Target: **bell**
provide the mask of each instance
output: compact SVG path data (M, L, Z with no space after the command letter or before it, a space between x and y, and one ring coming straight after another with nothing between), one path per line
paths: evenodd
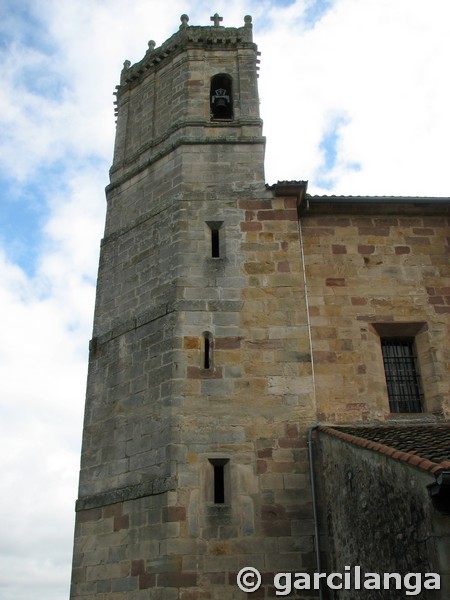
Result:
M220 86L218 87L213 87L211 90L211 114L214 119L219 119L228 120L232 118L231 89L231 88L224 86Z
M215 105L217 109L228 107L227 106L228 103L225 97L216 97L215 100Z

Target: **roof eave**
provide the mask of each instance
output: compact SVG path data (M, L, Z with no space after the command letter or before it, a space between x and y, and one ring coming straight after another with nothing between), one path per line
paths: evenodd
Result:
M355 213L375 213L390 214L398 212L404 213L409 212L415 213L450 214L450 197L420 197L398 196L312 196L306 193L300 208L300 214L307 214L312 212L316 214L333 214L346 212Z

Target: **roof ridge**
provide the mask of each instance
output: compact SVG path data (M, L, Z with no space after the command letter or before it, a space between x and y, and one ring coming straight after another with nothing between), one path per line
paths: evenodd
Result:
M394 195L386 194L382 195L364 194L307 194L307 199L312 200L320 200L320 199L333 201L334 200L346 200L350 202L364 199L386 201L392 202L392 203L405 201L408 202L419 202L417 203L433 201L442 203L446 203L450 202L450 197L446 196L421 196L399 195Z
M450 461L446 460L439 463L434 462L417 454L415 451L403 451L387 445L360 437L356 435L347 433L331 426L320 425L317 429L321 432L357 446L383 454L397 461L404 462L436 475L450 468ZM422 427L431 426L431 424L417 424ZM446 425L443 423L432 425L433 427ZM393 427L401 428L401 424L397 424ZM381 426L371 425L374 429ZM371 426L365 426L366 429ZM356 425L353 429L357 429Z

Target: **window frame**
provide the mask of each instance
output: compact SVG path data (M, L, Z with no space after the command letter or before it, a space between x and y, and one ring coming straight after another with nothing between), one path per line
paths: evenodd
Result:
M401 413L424 413L424 396L419 367L415 339L411 336L381 336L380 341L390 412L394 414Z

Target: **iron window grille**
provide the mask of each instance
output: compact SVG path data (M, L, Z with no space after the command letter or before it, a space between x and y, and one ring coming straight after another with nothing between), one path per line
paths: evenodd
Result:
M391 413L413 413L422 412L423 396L419 372L417 366L417 360L413 338L381 338L381 344L390 408Z

